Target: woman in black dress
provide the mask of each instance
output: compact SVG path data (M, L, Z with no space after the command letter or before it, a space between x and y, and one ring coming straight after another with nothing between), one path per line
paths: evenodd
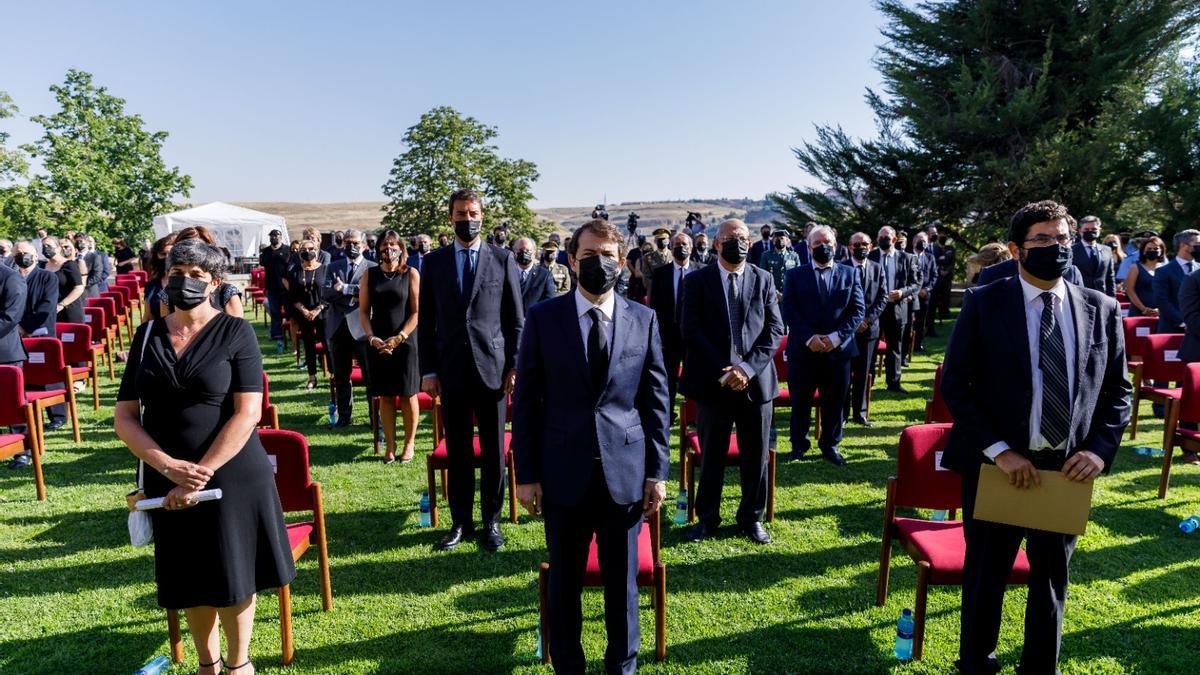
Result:
M1166 248L1162 239L1156 236L1146 238L1140 245L1138 262L1129 269L1125 282L1125 289L1131 304L1129 316L1158 316L1157 304L1153 289L1153 281L1156 268L1164 261Z
M305 240L299 250L299 264L286 272L284 282L287 293L288 313L296 326L297 336L304 346L305 362L309 376L305 389L312 390L316 387L317 342L324 338L324 311L328 305L322 298L321 290L325 284L327 267L320 263L316 242Z
M159 605L167 609L184 609L203 673L219 673L222 663L217 622L224 628L231 671L247 664L257 591L289 584L296 574L271 464L255 432L262 403L262 362L255 334L249 323L214 309L207 298L218 287L225 260L218 250L196 239L175 244L169 257L166 292L176 311L140 327L131 347L114 414L116 433L145 465L143 486L147 497L165 497L164 508L151 511L155 545L155 570ZM222 488L222 499L196 504L197 490Z
M417 270L407 265L405 247L397 232L388 229L376 242L377 266L367 270L367 280L359 288L360 320L368 341L369 396L379 398L380 419L386 440L385 464L396 460L395 420L397 399L400 399L405 429L405 442L401 462L412 461L417 424L419 417L417 394L420 388L415 330L418 322L418 300L420 276Z
M59 286L59 301L56 309L57 313L56 321L60 323L84 323L84 302L83 298L86 288L86 284L77 261L73 260L73 246L69 239L57 239L48 237L43 239L43 254L47 259L43 268L56 274Z

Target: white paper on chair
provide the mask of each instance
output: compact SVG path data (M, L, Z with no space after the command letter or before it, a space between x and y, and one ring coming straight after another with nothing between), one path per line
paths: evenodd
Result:
M1181 360L1178 356L1178 350L1164 350L1164 361L1169 362L1178 362Z
M61 342L66 343L73 343L75 340L75 333L64 333L61 337Z
M935 454L935 470L940 471L948 471L949 469L945 468L942 463L944 452L942 451L936 451Z
M277 456L268 454L268 458L273 469L273 473L277 474L278 470L277 463Z
M1135 330L1135 335L1138 337L1142 337L1147 336L1151 334L1151 328L1147 326L1137 327Z
M28 362L36 364L43 364L46 362L45 358L45 354L41 352L33 352L28 354Z
M1121 315L1124 319L1125 318L1129 317L1131 311L1127 308L1121 310Z
M90 314L86 314L84 317L84 322L87 323L91 323L93 318Z

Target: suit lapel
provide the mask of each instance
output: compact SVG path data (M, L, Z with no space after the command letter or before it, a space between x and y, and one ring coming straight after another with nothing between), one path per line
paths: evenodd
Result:
M710 279L709 283L715 294L720 300L720 306L725 320L717 323L724 327L724 332L731 342L731 338L729 316L729 309L726 294L726 290L722 280L721 269L718 262L710 274Z
M1067 283L1067 300L1071 303L1075 336L1075 375L1074 380L1075 390L1072 394L1072 422L1071 429L1073 434L1077 422L1076 415L1081 410L1080 397L1084 389L1082 385L1088 355L1090 351L1087 347L1090 342L1095 320L1095 307L1083 301L1081 292Z
M609 352L609 361L605 387L606 390L611 382L625 344L626 323L631 320L628 315L627 306L627 301L619 296L614 296L613 319L613 337Z
M488 271L492 269L493 257L487 249L487 244L481 244L477 257L478 257L474 282L468 303L469 306L474 300L483 281Z
M1032 387L1032 375L1030 359L1030 348L1026 315L1024 293L1019 277L1010 277L1007 282L1009 289L1005 312L1001 318L1009 335L1009 343L1017 349L1016 361L1023 374L1023 381Z
M562 303L562 315L558 322L565 334L563 337L571 352L569 361L577 371L576 376L579 381L583 381L591 389L591 377L587 365L586 346L580 331L580 322L575 303L575 291L563 296L567 298Z

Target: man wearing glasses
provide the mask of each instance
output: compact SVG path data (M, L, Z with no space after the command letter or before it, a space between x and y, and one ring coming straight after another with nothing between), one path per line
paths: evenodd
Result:
M1200 231L1188 229L1177 233L1173 239L1176 255L1168 264L1162 265L1155 271L1153 286L1155 299L1159 305L1159 319L1157 333L1184 333L1184 319L1179 303L1179 291L1185 278L1193 272L1198 265L1194 258L1195 249L1200 242Z
M1018 272L1018 261L1015 258L983 268L980 272L977 285L982 286L998 280L1016 276ZM1081 286L1085 285L1080 270L1073 264L1069 264L1062 275L1062 279L1068 283ZM1073 227L1075 223L1071 216L1067 214L1066 218L1069 228ZM1067 244L1069 248L1074 241L1072 238Z

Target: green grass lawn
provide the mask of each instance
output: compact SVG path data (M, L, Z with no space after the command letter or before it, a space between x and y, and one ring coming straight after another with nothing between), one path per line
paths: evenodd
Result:
M887 606L873 606L885 481L894 469L894 446L902 428L921 421L945 337L906 371L904 398L877 389L873 407L874 428L850 427L842 449L850 464L841 468L815 461L780 465L773 544L762 548L727 530L700 544L686 543L666 513L663 556L668 567L667 658L662 665L653 662L653 615L646 592L642 596L642 666L646 672L949 672L957 651L960 595L957 587L931 590L924 662L899 665L891 655L896 617L914 598L915 568L897 548ZM268 371L283 427L308 435L314 474L324 487L335 608L321 613L314 550L301 561L293 590L296 660L290 668L280 666L277 596L262 595L251 653L259 672L548 672L536 662L537 564L545 559L542 523L524 514L518 526L504 524L506 547L493 555L471 544L445 555L430 551L443 532L418 528L416 508L425 480L424 454L432 443L427 416L423 420L415 463L384 466L373 456L361 398L355 410L360 424L335 434L324 427L328 393L303 391L303 373L264 341ZM142 662L167 651L165 614L156 606L151 551L129 547L123 496L131 487L135 461L111 430L115 384L105 380L100 412L81 396L83 444L73 444L68 428L51 433L45 466L49 500L36 502L30 473L0 468L0 671L7 673L132 673ZM1092 521L1076 552L1064 630L1062 671L1080 673L1197 673L1194 648L1200 631L1200 535L1182 536L1175 525L1200 507L1200 473L1192 466L1177 467L1168 500L1156 499L1159 461L1135 456L1126 442L1113 473L1098 482ZM998 654L1010 673L1020 653L1025 590L1010 589ZM592 669L599 669L604 643L601 594L586 592L584 642ZM740 495L734 469L727 476L723 513L730 524ZM1162 427L1145 404L1141 442L1159 443ZM174 672L192 672L197 659L185 634L186 663ZM781 414L781 451L786 451L787 413Z

